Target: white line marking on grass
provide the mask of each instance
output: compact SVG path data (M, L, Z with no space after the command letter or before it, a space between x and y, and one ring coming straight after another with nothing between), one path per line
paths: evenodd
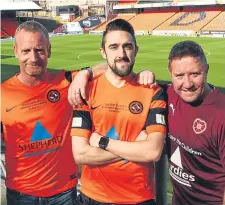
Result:
M98 51L88 51L90 52L85 52L78 55L77 58L80 60L85 60L81 58L81 56L91 53L96 52ZM100 53L99 54L100 56Z
M74 68L76 67L74 66L79 67L86 64L96 63L97 64L105 62L103 61L97 60L95 61L88 61L81 63L77 63L72 65L66 66L62 66L58 68L54 68L57 69L62 69L74 67ZM88 51L90 52L85 52L78 55L77 58L77 59L85 61L84 60L86 59L82 59L81 56L91 53L96 52L98 51Z
M96 63L96 64L105 62L106 61L101 61L97 60L95 61L89 61L81 63L79 63L67 66L62 66L58 68L54 68L57 69L62 69L74 67L75 69L75 67L79 68L77 67L82 67L84 65L89 64ZM143 55L155 53L166 52L168 51L169 53L169 49L164 49L162 50L151 51L147 52L139 53L138 56ZM91 53L98 52L96 51L88 51L90 52L85 52L78 55L77 58L77 59L81 60L85 60L86 59L82 59L81 56ZM168 62L168 60L151 59L150 62L156 62L154 63L163 62ZM210 56L212 54L209 51L204 49L205 53L207 53L206 57ZM146 63L146 61L142 62L137 62L134 64L142 64Z
M106 61L90 61L88 62L78 63L71 65L67 66L63 66L56 68L53 69L63 69L67 68L74 67L74 69L79 69L79 67L81 67L87 64L97 63L96 64L96 65L102 63Z
M204 49L204 50L208 55L205 56L207 57L211 55L211 53L210 52Z
M151 63L155 63L168 62L168 60L157 60L151 59L153 60L148 60L148 62L144 61L139 62L135 62L135 64L141 64L148 63L146 64Z
M162 49L164 50L160 50L150 51L146 52L138 53L138 55L142 55L154 53L167 52L169 52L169 49Z

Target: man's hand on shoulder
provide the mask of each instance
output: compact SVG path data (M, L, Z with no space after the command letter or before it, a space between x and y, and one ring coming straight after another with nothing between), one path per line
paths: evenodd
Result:
M82 97L85 101L86 100L88 95L87 93L88 87L88 83L90 76L90 74L88 70L82 70L77 73L70 86L68 92L68 100L71 105L72 106L76 108L77 107L79 107L83 105L83 102Z
M153 88L158 84L155 81L155 75L152 71L148 70L144 70L140 72L137 75L137 80L139 84L144 85L148 85L152 88Z

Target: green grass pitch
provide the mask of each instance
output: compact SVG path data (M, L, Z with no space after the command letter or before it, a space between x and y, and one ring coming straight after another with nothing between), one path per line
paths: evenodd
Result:
M137 42L139 46L139 50L134 68L136 72L145 69L150 69L154 71L158 80L166 81L170 81L170 77L168 71L167 72L168 55L171 48L174 44L182 40L194 40L202 45L207 57L210 68L208 76L208 81L214 85L225 89L225 39L219 38L204 38L182 37L169 37L147 36L137 36ZM51 69L68 69L66 70L78 69L82 67L94 65L104 61L99 52L101 37L100 35L73 35L71 36L60 36L51 38L52 50L52 55L49 61L48 68ZM15 73L19 71L17 59L14 57L13 48L13 41L9 42L2 42L1 64L2 80L3 81Z
M147 36L137 36L137 42L139 46L139 50L134 68L136 72L146 69L150 69L156 74L156 78L161 81L170 81L170 77L167 70L168 56L171 47L176 43L183 40L193 40L199 43L203 48L206 54L210 68L208 76L208 82L220 88L225 93L225 38L204 38L182 37L169 37ZM101 41L101 35L73 35L71 36L65 36L53 37L51 38L52 50L52 55L49 61L48 68L49 70L60 69L68 69L66 70L78 69L85 66L91 66L104 61L100 54L99 50ZM3 81L15 73L19 71L18 62L13 53L13 41L8 42L2 42L1 65L1 80ZM172 189L169 183L168 188L168 192L171 193Z

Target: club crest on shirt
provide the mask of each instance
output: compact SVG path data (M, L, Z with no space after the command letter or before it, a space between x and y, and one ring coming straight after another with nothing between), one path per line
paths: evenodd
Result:
M206 130L207 126L206 122L205 121L200 119L201 118L196 118L193 123L193 127L192 125L193 129L193 131L197 134L201 134L202 133Z
M56 90L50 90L47 95L47 98L50 102L55 103L59 101L60 99L60 93Z
M132 101L129 105L129 109L131 113L136 114L140 114L143 110L143 106L141 102L137 101Z

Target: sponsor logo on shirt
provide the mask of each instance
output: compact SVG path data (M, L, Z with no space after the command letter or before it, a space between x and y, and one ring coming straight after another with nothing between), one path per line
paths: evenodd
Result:
M14 108L19 107L20 107L21 110L27 110L25 109L30 110L38 109L42 106L47 103L47 100L39 99L34 99L36 100L31 100L30 102L30 100L19 104L9 108L6 108L6 112L9 112L13 110Z
M192 125L193 129L193 131L197 134L201 134L202 133L206 130L207 126L206 122L205 121L200 119L201 118L196 118L193 123L193 127Z
M10 112L12 110L16 107L17 107L17 105L9 108L6 108L6 112Z
M119 140L119 136L118 135L115 127L113 125L110 130L107 132L106 137L110 138L111 139Z
M22 103L21 108L21 110L31 110L38 109L42 106L47 103L47 100L43 99L45 100L41 99L35 99L37 100L33 100Z
M105 109L109 112L117 113L121 112L125 110L127 110L127 105L120 104L114 103L106 103L102 105L101 108L104 109Z
M172 110L172 115L174 115L175 111L175 110L174 106L171 102L169 106Z
M192 187L190 183L195 181L195 176L188 173L184 171L182 163L180 151L180 147L177 147L177 148L173 154L172 155L170 159L170 165L169 172L171 177L179 183L186 186L191 187Z
M113 126L112 126L105 136L111 139L118 140L119 140L119 135L118 135L115 127ZM122 161L126 163L129 161L124 159Z
M198 156L202 156L202 153L195 150L192 149L194 148L192 148L187 145L184 144L186 143L184 143L179 139L176 138L169 133L168 136L170 139L176 143L185 150L189 152L191 154L197 155Z
M23 144L19 144L19 148L21 151L25 151L25 152L24 156L28 157L31 156L40 155L48 153L53 152L59 149L63 139L62 136L58 136L54 138L51 135L41 123L40 121L37 121L32 135L30 139L30 143Z
M99 106L91 106L91 110L94 110L100 107L102 107L102 105L97 105Z

